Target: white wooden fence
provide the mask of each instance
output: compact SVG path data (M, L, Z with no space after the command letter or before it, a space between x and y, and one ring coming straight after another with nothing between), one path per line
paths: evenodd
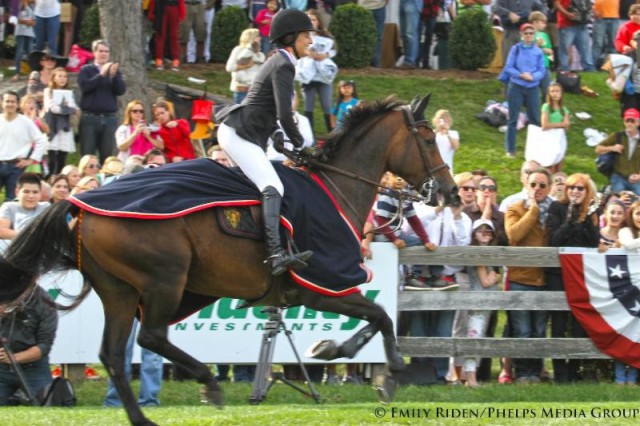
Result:
M401 353L406 356L428 356L433 357L456 356L505 357L513 358L534 356L548 358L609 358L596 348L588 338L534 338L530 339L508 338L446 338L424 337L398 337ZM549 310L554 311L569 310L564 291L534 292L501 291L491 292L449 291L400 291L398 298L398 311L479 309L488 310ZM421 265L467 265L553 267L560 267L558 248L490 247L468 247L439 247L435 252L427 252L421 247L407 248L400 251L399 263Z

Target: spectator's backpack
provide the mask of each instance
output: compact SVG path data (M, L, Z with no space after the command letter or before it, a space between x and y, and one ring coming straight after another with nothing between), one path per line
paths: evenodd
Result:
M37 399L40 406L54 406L71 407L76 406L77 401L74 389L71 383L66 379L61 377L57 377L47 386L38 393Z
M590 21L592 12L592 4L591 0L571 0L567 11L574 13L577 17L571 21L575 24L586 24Z

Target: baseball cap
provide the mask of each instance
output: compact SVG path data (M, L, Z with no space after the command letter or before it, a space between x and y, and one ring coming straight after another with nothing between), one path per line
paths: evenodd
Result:
M640 111L634 108L630 108L624 111L623 118L626 119L630 118L635 119L640 119Z
M522 32L526 30L528 28L535 29L533 25L529 23L525 23L520 26L519 31Z
M490 220L484 219L481 218L474 221L472 227L473 231L477 230L479 227L485 225L489 227L493 230L495 231L495 228L493 224Z

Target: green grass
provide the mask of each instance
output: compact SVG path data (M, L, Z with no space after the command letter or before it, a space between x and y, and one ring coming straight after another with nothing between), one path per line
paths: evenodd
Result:
M248 405L248 398L251 393L251 384L224 384L226 407L222 410L200 404L198 396L198 385L194 383L165 382L160 396L162 407L144 409L145 414L160 425L244 425L248 424L299 425L370 424L414 424L427 422L433 424L585 424L636 424L640 413L629 419L600 419L597 414L605 410L637 408L640 388L620 387L610 384L558 386L547 384L525 386L507 385L488 385L475 389L469 389L459 386L402 387L393 403L385 407L377 402L373 390L368 386L345 385L341 386L317 386L323 402L318 405L283 384L274 386L263 403L257 406ZM72 409L15 407L0 410L3 425L122 425L128 423L123 409L104 408L100 406L106 387L105 381L84 383L76 388L80 405ZM457 418L460 409L467 409L467 415L484 412L483 418ZM549 418L549 409L560 409L560 418ZM507 411L500 418L495 410L511 410L507 417ZM527 418L515 418L516 412L522 417L526 410L530 410ZM431 410L427 421L423 410ZM574 418L583 411L585 418ZM402 418L399 410L405 410Z
M461 148L455 155L454 165L456 172L468 171L482 167L498 180L500 186L499 195L503 197L520 189L519 168L524 158L525 130L517 133L517 159L507 159L504 155L504 134L476 119L475 115L481 111L489 99L504 101L502 86L492 74L478 73L479 79L467 80L448 78L431 78L429 72L416 72L405 75L394 75L393 71L370 69L362 70L342 69L336 79L352 79L356 81L360 100L383 99L391 94L409 102L416 94L432 93L432 98L426 114L429 120L438 109L448 109L452 114L454 122L453 128L461 133ZM601 95L595 99L581 95L565 94L565 104L572 113L583 111L593 116L590 120L580 120L572 114L572 125L568 133L568 147L563 170L567 173L582 172L589 173L599 186L605 183L605 178L596 172L594 164L595 155L593 148L586 146L583 134L585 128L592 127L607 133L619 130L623 127L619 112L619 104L612 96L605 83L606 73L582 73L582 84L586 84ZM185 84L187 74L207 79L210 92L229 97L229 76L220 65L212 65L211 71L195 72L186 69L184 74L151 72L151 77L176 84ZM318 103L314 115L314 128L319 136L325 131L322 114Z

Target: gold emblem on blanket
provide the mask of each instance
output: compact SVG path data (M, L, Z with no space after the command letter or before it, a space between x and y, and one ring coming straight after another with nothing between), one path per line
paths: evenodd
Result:
M225 208L224 211L225 218L227 222L233 229L237 229L240 223L241 215L240 211L238 209L232 208Z

